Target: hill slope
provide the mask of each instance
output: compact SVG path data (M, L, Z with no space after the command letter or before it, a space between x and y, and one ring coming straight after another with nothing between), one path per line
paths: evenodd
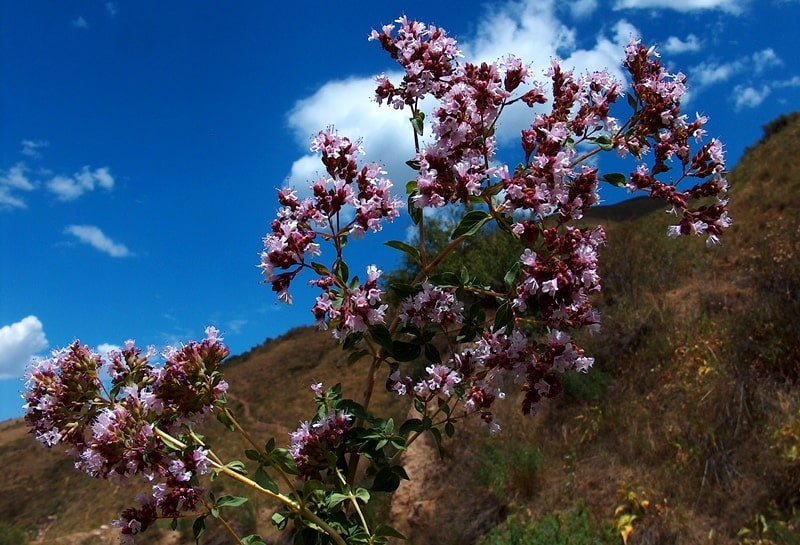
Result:
M598 362L590 375L568 376L565 395L531 420L518 417L516 400L510 398L498 415L505 432L499 437L489 437L481 426L465 426L447 445L448 458L442 463L421 442L406 461L419 469L424 487L401 489L392 515L417 543L474 543L483 535L484 544L523 543L514 536L527 535L525 543L559 543L548 532L551 527L571 536L571 543L621 543L621 530L631 544L770 542L790 544L800 495L800 355L800 170L795 159L800 153L800 114L784 117L765 128L766 138L749 150L731 175L731 214L736 221L721 248L707 250L699 239L674 241L665 237L666 221L661 210L633 218L630 202L598 213L608 221L608 243L603 256L604 293L598 303L604 315L604 333L583 341ZM0 488L0 521L48 544L113 543L113 532L98 530L132 502L134 493L83 477L62 454L39 448L19 420L0 424ZM328 336L302 327L226 363L233 410L260 441L272 435L279 439L309 415L312 393L297 395L297 385L342 382L345 390L357 397L362 389L360 367L345 367L341 351ZM235 523L267 534L269 505L256 504ZM223 454L240 453L243 447L234 435L215 432L210 438ZM182 533L165 535L163 543L193 543L184 524ZM398 413L389 396L376 397L386 411ZM226 542L212 534L206 544Z

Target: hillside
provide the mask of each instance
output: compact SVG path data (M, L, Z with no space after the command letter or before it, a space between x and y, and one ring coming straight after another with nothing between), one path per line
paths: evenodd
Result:
M530 420L519 417L517 400L508 399L497 415L504 432L490 437L480 425L465 426L446 445L447 459L440 461L431 447L419 441L409 453L408 465L418 468L417 478L380 503L416 544L622 543L624 533L628 544L741 543L800 543L796 533L800 503L800 178L800 114L792 114L765 126L765 138L747 152L731 174L730 212L735 222L720 248L706 249L702 240L672 240L665 236L667 218L661 209L636 213L631 202L596 211L607 223L608 243L603 256L604 291L598 303L604 316L603 333L582 340L597 361L592 373L567 377L564 395ZM24 531L31 543L72 545L115 542L114 532L101 528L132 502L134 493L83 477L62 454L39 448L19 420L0 424L0 488L0 523ZM301 327L231 360L226 364L232 410L259 441L273 435L280 441L311 409L311 390L297 394L297 385L342 382L345 391L358 398L363 386L358 363L349 368L331 336ZM242 510L235 524L270 536L269 506L261 502ZM220 453L239 456L244 447L234 434L208 433ZM161 543L193 543L186 523L179 533L164 532ZM375 402L398 417L401 407L388 396L378 395ZM227 542L213 533L201 542L207 545ZM145 543L156 543L156 534L147 533Z

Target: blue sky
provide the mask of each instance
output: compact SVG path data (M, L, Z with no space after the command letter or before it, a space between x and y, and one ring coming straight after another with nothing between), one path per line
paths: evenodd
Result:
M286 184L302 186L319 168L307 151L310 137L328 124L353 137L363 136L368 159L382 161L400 189L412 174L401 165L412 154L405 114L371 104L374 75L396 69L368 34L402 15L444 27L459 40L468 60L494 60L513 52L540 71L557 55L579 70L607 68L618 73L622 48L632 34L659 45L666 64L689 75L690 92L685 110L710 116L709 133L723 138L731 165L762 135L762 125L800 105L800 69L795 34L800 11L798 0L603 0L504 2L390 1L354 3L308 2L206 2L0 0L0 397L0 420L21 415L21 377L30 358L79 340L95 347L121 346L127 339L160 347L202 337L206 325L218 326L234 353L240 353L295 326L313 323L309 310L314 294L296 282L294 306L278 304L256 268L262 240L277 207L274 190ZM400 258L380 245L391 238L403 238L406 224L401 222L377 236L369 236L350 247L353 271L375 262L382 269L396 268ZM512 119L500 131L500 144L513 151L521 121ZM604 193L608 203L621 195Z

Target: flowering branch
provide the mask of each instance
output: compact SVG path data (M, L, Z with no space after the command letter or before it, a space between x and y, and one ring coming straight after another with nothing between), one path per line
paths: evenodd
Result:
M401 534L383 524L368 527L366 512L371 492L393 492L407 476L401 454L424 433L431 433L441 453L443 436L453 436L457 422L477 414L494 433L501 429L492 412L495 401L504 399L504 375L521 385L523 414L534 414L543 401L560 395L564 372L588 372L594 361L572 337L571 331L598 331L601 319L591 300L601 288L597 253L606 236L602 226L586 226L586 212L599 202L598 185L605 182L664 201L677 222L666 230L671 238L696 233L715 246L729 224L723 146L716 138L702 145L707 118L690 119L680 111L686 76L667 72L654 49L631 40L621 61L630 78L630 89L603 70L576 76L555 60L542 72L547 83L534 79L531 68L512 55L494 63L463 63L457 44L443 29L402 18L370 35L403 69L401 82L378 76L375 94L378 103L411 111L414 180L406 186L407 211L418 232L417 244L394 240L386 244L404 253L417 269L408 282L383 282L377 265L368 265L364 280L352 274L344 253L349 241L380 232L405 207L379 163L361 163L362 144L327 127L312 139L311 150L319 154L325 172L310 183L310 196L301 199L292 187L278 190L279 209L264 238L259 269L281 302L292 303L291 285L301 273L314 275L308 284L320 291L311 310L318 329L329 331L347 353L348 364L369 358L361 404L344 396L339 386L312 385L317 412L290 434L289 448L279 448L271 438L262 449L225 407L227 386L219 367L229 352L214 328L207 329L205 340L165 350L160 367L153 348L143 353L130 341L106 360L77 342L34 365L27 375L26 422L37 439L47 446L66 443L76 455L76 466L93 477L125 482L138 476L156 484L139 508L126 509L116 523L126 544L160 518L177 519L204 505L239 544L263 544L258 536L237 537L218 509L241 505L247 498L215 497L199 483L207 472L224 475L284 506L271 520L281 530L293 521L297 543L381 544ZM503 275L504 289L480 284L464 262L462 271L447 270L445 259L490 225L507 233L518 246L517 257ZM247 459L257 465L252 479L242 461L223 462L192 429L214 411L221 423L245 438ZM520 132L517 167L502 162L495 130L502 115L515 102L531 108L531 124ZM398 425L369 411L380 372L384 371L388 392L406 398L418 415ZM438 249L426 244L425 210L461 204L466 211ZM612 151L637 163L629 175L601 172L590 160ZM621 121L611 115L617 101L624 96L633 113ZM321 263L321 243L329 244L335 253L329 263ZM195 538L200 538L208 512L195 520ZM428 119L418 105L426 98L435 102ZM385 291L390 289L400 303L390 310ZM658 179L673 168L678 172L669 183ZM480 301L493 300L491 319ZM104 368L111 378L109 386L99 379Z

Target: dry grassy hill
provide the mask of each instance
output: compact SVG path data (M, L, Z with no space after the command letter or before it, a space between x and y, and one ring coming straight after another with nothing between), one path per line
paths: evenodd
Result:
M731 212L735 222L721 248L706 249L701 240L668 240L662 210L635 217L629 203L598 212L608 223L609 241L603 256L604 290L599 304L604 314L604 333L584 340L597 362L591 374L567 377L565 395L532 419L518 418L516 400L510 398L498 416L505 431L498 437L489 437L481 426L465 426L446 444L447 458L441 462L424 443L416 443L406 463L419 471L414 481L377 505L409 533L413 544L619 544L659 544L800 543L796 530L800 503L800 177L800 114L793 114L765 126L765 138L749 150L731 175ZM74 545L113 542L113 533L100 528L132 501L133 494L105 482L91 481L72 469L66 456L37 447L19 420L0 424L0 522L0 539L18 529L33 543ZM296 385L342 382L346 393L359 398L363 385L358 362L352 369L329 336L303 327L228 361L226 376L231 385L231 407L257 438L282 437L310 414L311 393L298 395ZM267 534L269 505L255 503L234 521L242 527ZM211 439L223 454L239 453L243 447L232 433L214 433ZM185 524L179 533L165 532L158 543L192 543ZM377 396L383 410L398 413L389 396ZM203 542L209 545L226 541L212 534ZM157 543L157 534L145 534L148 543Z

